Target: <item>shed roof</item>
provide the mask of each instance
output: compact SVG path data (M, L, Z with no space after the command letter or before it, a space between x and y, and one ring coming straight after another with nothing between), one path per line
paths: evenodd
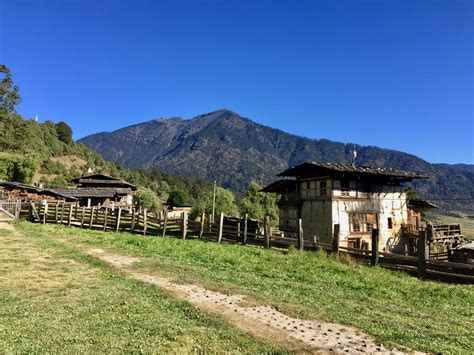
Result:
M439 206L436 205L428 201L420 199L412 199L408 200L408 207L411 207L417 209L439 209Z
M117 195L125 195L131 192L133 190L126 188L67 188L65 189L55 189L55 191L73 196L77 198L113 198Z
M75 178L71 180L73 182L79 185L85 186L90 184L93 185L112 186L127 187L135 190L137 189L136 185L130 183L126 181L119 178L114 177L102 174L94 174L92 175L84 176Z
M413 172L406 171L383 167L360 166L344 164L319 162L306 162L281 172L278 176L284 176L288 177L292 176L297 177L308 177L320 175L333 175L352 176L357 175L361 177L372 177L390 179L394 179L400 181L410 181L414 179L426 179L430 178L429 176Z
M70 195L66 193L63 193L53 189L46 189L31 185L29 185L17 182L0 181L0 186L3 186L12 188L16 188L27 191L28 192L36 193L42 195L44 194L68 200L78 200L72 195Z
M284 180L278 180L266 186L260 190L261 192L274 193L282 193L293 192L297 191L297 184L296 180L282 179Z

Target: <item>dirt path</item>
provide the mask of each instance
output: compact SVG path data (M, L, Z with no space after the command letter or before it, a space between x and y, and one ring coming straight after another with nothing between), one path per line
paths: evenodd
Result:
M304 320L290 317L269 306L248 307L240 306L246 296L240 295L228 295L212 291L196 285L175 283L171 279L147 272L131 269L132 265L143 260L139 258L119 255L103 249L88 249L87 253L111 264L123 272L137 279L157 286L171 292L179 298L184 299L207 311L224 315L235 325L244 330L288 346L293 349L343 353L402 353L396 349L389 350L373 341L369 336L354 328L331 323L309 320Z

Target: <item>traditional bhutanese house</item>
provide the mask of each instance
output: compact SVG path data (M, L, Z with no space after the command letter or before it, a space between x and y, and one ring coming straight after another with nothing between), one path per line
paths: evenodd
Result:
M75 197L67 194L58 192L50 189L46 189L39 187L25 184L17 182L12 182L0 181L0 198L5 199L9 199L27 201L40 201L45 200L53 202L62 201L69 202L73 202L77 200Z
M429 177L420 174L387 168L370 167L328 163L311 162L300 164L277 175L283 177L291 177L295 179L279 180L265 187L262 191L281 194L281 198L278 203L279 209L279 227L281 231L290 234L296 234L298 226L298 219L302 218L302 226L305 239L317 238L322 242L331 243L333 238L334 225L339 224L340 245L359 248L369 247L371 240L371 232L376 227L379 231L379 241L380 249L387 250L389 246L397 237L402 225L409 223L409 215L405 183L417 179L425 179Z
M77 198L81 206L117 206L130 206L132 203L133 191L136 191L136 186L121 179L101 174L95 174L87 176L79 177L72 180L72 182L76 184L76 188L59 189L55 189L55 191L73 196Z

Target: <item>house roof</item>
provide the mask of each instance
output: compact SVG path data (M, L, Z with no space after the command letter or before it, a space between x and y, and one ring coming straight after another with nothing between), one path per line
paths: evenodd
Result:
M125 195L131 192L132 190L128 188L91 188L85 187L83 188L75 188L55 189L55 191L73 196L77 198L113 198L117 195Z
M334 163L312 162L306 162L281 172L278 176L292 177L308 177L325 175L350 176L370 177L375 178L393 179L399 181L410 181L414 179L426 179L430 178L429 176L413 172L406 171L382 167L360 166Z
M133 190L137 189L136 185L134 185L121 179L102 174L94 174L92 175L84 176L73 179L71 181L81 186L94 185L98 186L121 187L127 187Z
M274 193L280 193L293 192L297 191L297 184L296 180L282 179L284 180L278 180L266 186L260 190L261 192Z
M36 186L24 184L23 183L15 182L0 181L0 186L3 186L12 188L16 188L27 191L28 192L36 193L42 195L52 195L52 196L68 200L78 200L74 196L51 189L44 189Z
M439 209L439 206L436 205L425 200L419 199L412 199L408 200L408 207L411 207L417 209Z

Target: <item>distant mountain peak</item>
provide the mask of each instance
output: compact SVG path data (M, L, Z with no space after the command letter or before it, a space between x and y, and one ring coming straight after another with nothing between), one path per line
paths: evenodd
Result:
M126 127L110 133L95 134L84 138L79 141L102 155L105 159L118 162L127 167L136 168L145 168L156 166L166 172L176 175L189 175L211 180L216 180L220 185L241 193L245 191L252 180L264 184L273 181L278 173L306 161L318 161L340 163L350 163L354 144L346 144L323 139L311 139L290 134L277 129L261 125L228 109L221 109L189 119L175 118L155 120L156 124L144 123ZM474 196L474 174L469 167L455 167L431 164L411 154L369 146L356 145L358 154L357 164L392 168L417 172L437 177L429 181L417 183L420 195L426 197L445 198L449 200Z

